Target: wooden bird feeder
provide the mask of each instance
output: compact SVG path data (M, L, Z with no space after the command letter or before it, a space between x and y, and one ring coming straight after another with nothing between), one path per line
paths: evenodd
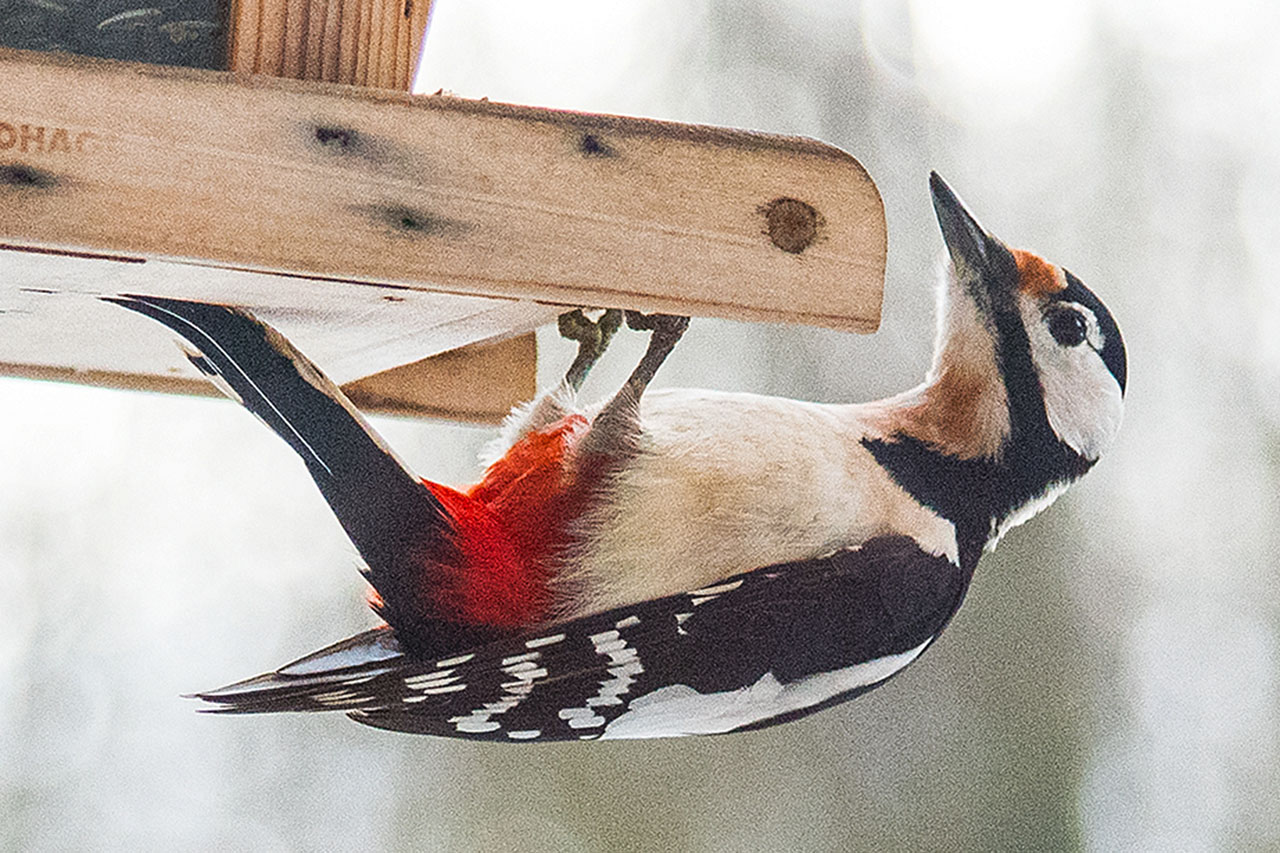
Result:
M575 306L612 306L749 320L799 322L868 333L878 325L886 246L883 206L870 177L850 155L812 139L407 93L431 6L423 0L238 0L231 11L228 73L0 49L0 374L189 393L213 393L160 328L93 297L122 291L244 305L280 328L369 410L491 421L534 392L535 350L531 330Z

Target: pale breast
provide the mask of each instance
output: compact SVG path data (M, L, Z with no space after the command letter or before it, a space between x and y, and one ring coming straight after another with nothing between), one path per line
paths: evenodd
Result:
M672 389L649 393L642 404L643 452L618 479L613 500L590 520L591 535L567 576L580 592L589 590L583 608L598 609L693 589L766 565L821 556L884 533L907 533L936 553L955 553L952 526L912 501L884 472L859 442L865 431L856 406L834 406L748 394Z

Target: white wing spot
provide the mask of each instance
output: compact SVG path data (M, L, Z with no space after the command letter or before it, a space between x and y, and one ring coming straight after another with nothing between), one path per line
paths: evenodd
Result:
M628 664L634 662L638 665L638 650L634 648L623 648L618 650L610 650L606 651L602 649L597 651L608 654L611 663L615 665Z
M623 665L609 668L607 671L616 678L635 676L643 672L643 666L639 663L638 654L633 656L635 659Z
M461 676L452 676L455 670L449 669L436 671L430 673L410 676L403 679L404 684L409 687L414 688L425 686L437 686L457 680Z
M495 721L491 721L486 718L482 719L462 718L463 719L454 718L456 730L461 733L485 733L497 730L501 727L499 723Z
M437 668L443 668L457 666L468 662L475 658L474 652L456 657L438 661L436 664Z
M566 637L565 633L558 634L529 640L525 642L525 647L531 649L554 644L563 641Z
M467 689L466 683L458 683L440 687L429 687L421 689L421 693L425 695L435 695L463 691Z
M538 664L527 660L521 660L521 661L508 665L502 667L502 671L516 676L520 673L538 669L540 668Z
M604 717L596 715L588 717L578 717L568 720L569 727L574 729L598 727L604 725L606 721Z
M559 718L567 721L569 727L574 729L595 727L605 724L605 719L597 714L589 707L562 709L559 713Z
M602 682L596 694L586 699L583 706L563 709L558 712L559 718L566 721L570 728L575 729L599 727L606 723L605 718L594 711L595 707L620 705L624 702L620 697L628 692L635 679L644 669L640 662L638 650L627 645L627 641L621 637L617 629L589 636L597 654L608 657L613 666L607 669L610 678ZM627 627L625 618L619 622L619 627Z
M734 581L690 591L688 594L692 596L699 596L712 597L735 590L742 586L744 580L736 580Z
M507 732L508 738L515 740L526 740L535 739L541 736L541 730L536 729L532 730L525 730L511 731Z
M541 652L533 651L523 654L504 658L501 662L501 666L505 667L524 662L536 660L541 656Z
M545 669L539 669L515 674L517 680L503 683L499 686L510 692L525 695L532 691L537 678L545 677L547 673Z
M350 704L358 695L357 691L345 690L340 690L324 693L316 694L311 697L314 701L327 705L338 704Z
M639 617L635 615L631 615L615 623L615 628L619 630L637 625L641 622Z

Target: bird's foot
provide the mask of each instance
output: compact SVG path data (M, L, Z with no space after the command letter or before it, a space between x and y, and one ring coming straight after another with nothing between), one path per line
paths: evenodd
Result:
M623 311L616 309L606 309L598 320L592 321L581 308L558 316L558 331L561 336L578 343L578 353L565 375L564 382L575 392L579 390L589 372L606 350L623 320Z
M627 311L625 314L628 327L635 330L652 332L647 351L628 380L627 384L638 398L687 329L689 322L688 316L655 313L646 315L635 311Z

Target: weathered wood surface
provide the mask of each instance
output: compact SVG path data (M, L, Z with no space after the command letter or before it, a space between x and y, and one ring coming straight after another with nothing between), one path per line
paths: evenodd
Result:
M218 393L188 363L167 328L95 298L102 293L143 293L243 305L280 329L363 406L380 412L494 422L535 391L536 349L531 335L509 338L554 320L559 309L531 302L234 271L151 259L124 262L40 252L0 250L0 374L118 387L184 393Z
M88 297L95 293L140 292L246 305L278 325L342 383L384 373L373 396L382 410L493 420L533 390L534 361L514 358L534 346L508 339L551 320L564 306L596 305L873 330L878 321L885 252L883 209L873 184L851 156L811 140L608 116L580 114L358 88L0 50L0 302L0 373L172 390L197 388L189 367L157 328L118 334L119 314ZM452 351L447 370L459 394L452 406L431 384L444 375L424 357ZM304 50L300 72L338 73L341 66L311 63Z
M403 91L410 89L419 49L430 14L430 0L235 0L231 7L230 70L302 80L316 80Z
M0 243L185 260L220 266L580 305L611 305L745 319L803 322L867 332L877 324L885 253L884 219L878 194L862 167L840 150L809 140L642 120L561 112L329 85L3 51L0 65Z

